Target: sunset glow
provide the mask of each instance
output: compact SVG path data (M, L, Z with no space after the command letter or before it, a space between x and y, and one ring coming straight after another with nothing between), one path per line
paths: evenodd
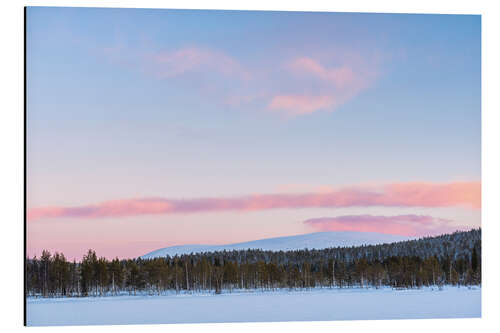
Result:
M329 13L67 8L32 7L27 10L27 255L40 255L43 249L64 252L70 259L79 258L90 248L109 258L136 257L161 247L186 244L224 244L324 231L358 231L410 236L426 236L481 227L481 85L480 20L479 16Z

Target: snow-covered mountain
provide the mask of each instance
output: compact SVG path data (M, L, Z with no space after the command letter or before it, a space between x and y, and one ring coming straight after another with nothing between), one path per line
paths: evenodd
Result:
M143 259L149 259L157 257L173 256L177 255L206 252L254 249L270 250L275 251L283 250L316 249L322 249L332 247L345 247L365 245L371 245L396 242L411 239L411 237L393 235L371 232L355 232L344 231L340 232L321 232L292 236L263 239L240 243L221 245L184 245L167 247L153 251L142 256Z

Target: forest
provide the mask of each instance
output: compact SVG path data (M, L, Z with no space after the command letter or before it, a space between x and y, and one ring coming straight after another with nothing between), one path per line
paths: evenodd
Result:
M426 286L461 285L481 285L481 228L468 231L423 238L415 240L379 245L291 251L263 251L254 249L193 254L151 259L109 259L98 257L94 250L88 250L80 262L68 261L62 253L43 251L40 257L27 258L25 270L27 297L66 297L150 294L155 295L174 292L211 292L218 294L224 291L231 292L236 289L262 290L289 289L372 287L419 288Z

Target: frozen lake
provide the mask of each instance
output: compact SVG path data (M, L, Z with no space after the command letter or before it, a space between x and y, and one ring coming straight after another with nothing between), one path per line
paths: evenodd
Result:
M27 299L27 322L29 326L64 325L152 324L173 323L255 322L264 321L301 321L405 319L481 317L481 289L477 287L470 289L466 287L447 287L441 290L427 288L418 290L367 289L316 289L308 291L237 292L218 295L208 294L186 294L162 296L124 296L93 298Z

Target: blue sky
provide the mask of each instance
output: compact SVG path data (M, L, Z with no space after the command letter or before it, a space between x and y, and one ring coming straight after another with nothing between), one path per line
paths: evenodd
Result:
M309 192L321 187L337 188L361 184L419 182L480 182L481 60L481 16L217 11L65 8L30 7L27 12L28 136L28 204L29 208L89 205L111 200L154 197L174 198L226 197L287 191ZM207 220L205 215L131 217L131 232L145 226L144 221L171 230L182 230L179 220L188 219L191 226L217 224L221 230L229 230L235 218L245 221L228 235L211 242L307 232L293 217L297 210L279 211L259 213L222 213ZM439 217L451 217L460 225L479 226L481 212L446 208L424 208L420 211ZM81 222L90 228L120 222L120 218L82 222L70 218L72 227ZM212 241L186 232L171 242ZM312 208L299 213L311 218L338 213ZM66 217L43 220L45 226L61 229ZM42 223L30 225L34 238L42 238ZM382 209L378 214L395 215L405 207ZM374 208L356 207L346 213L361 214ZM251 214L264 214L257 224ZM112 240L122 245L126 237ZM77 237L69 231L65 238Z

